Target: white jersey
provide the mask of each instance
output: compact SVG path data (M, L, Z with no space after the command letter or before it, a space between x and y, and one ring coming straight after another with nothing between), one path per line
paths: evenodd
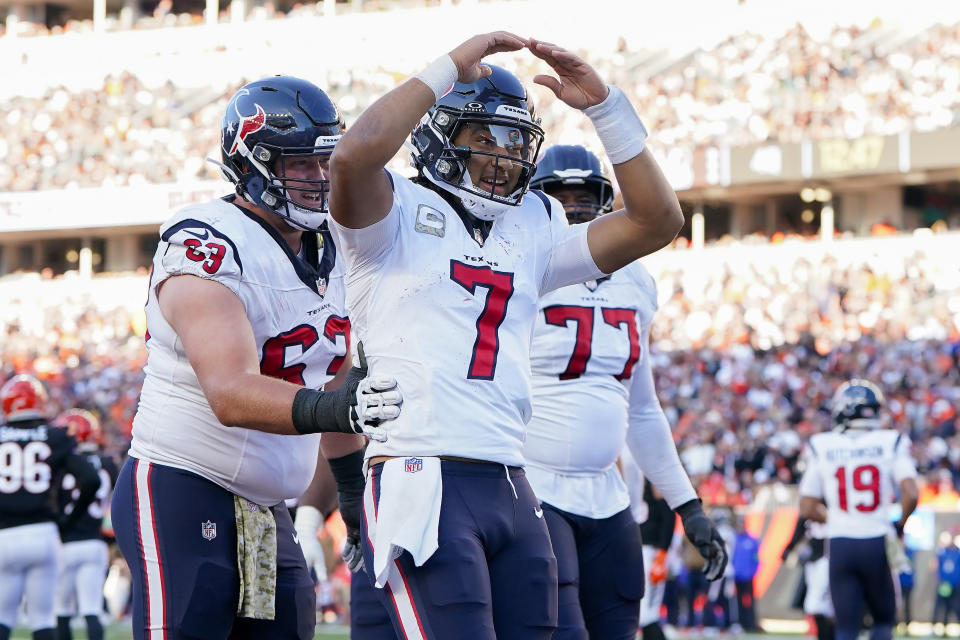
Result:
M629 495L615 463L625 445L632 378L637 362L646 356L646 337L657 306L655 281L639 262L634 262L606 278L556 290L541 298L531 355L533 394L533 416L529 424L524 449L530 483L541 500L563 510L586 517L607 518L629 506Z
M363 341L372 374L395 376L403 393L404 406L385 443L370 442L366 456L449 455L519 466L523 464L522 449L524 426L531 416L529 350L540 297L552 289L604 275L594 263L586 243L586 225L568 226L560 203L535 191L497 218L486 240L471 233L453 208L437 193L393 173L394 203L386 218L361 230L334 226L348 266L348 303L356 336Z
M301 494L312 480L317 458L320 435L287 436L221 425L210 407L179 339L160 311L157 295L160 285L171 276L187 274L215 280L239 296L253 330L262 373L317 389L332 378L345 358L351 328L345 311L343 271L329 234L305 234L301 260L266 222L226 200L218 200L183 209L161 227L161 239L154 259L146 308L148 358L138 411L134 421L130 455L146 461L192 471L238 495L262 505L272 505Z
M859 429L848 429L843 432L826 432L812 435L807 448L807 468L801 480L799 494L823 500L827 507L826 536L863 539L881 537L892 531L889 511L893 500L894 485L917 475L914 463L909 454L910 441L908 437L890 429L865 430Z

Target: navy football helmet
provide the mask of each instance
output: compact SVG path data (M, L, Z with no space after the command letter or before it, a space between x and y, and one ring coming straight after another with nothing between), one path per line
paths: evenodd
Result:
M323 91L309 81L287 76L275 76L250 83L238 90L228 103L222 120L221 143L222 164L218 163L226 178L234 184L239 195L254 204L277 214L292 226L315 232L326 219L329 182L325 175L321 178L287 177L289 169L298 159L319 157L328 159L345 128L337 107Z
M832 399L832 415L837 426L842 429L851 428L878 428L880 424L880 411L884 403L884 397L881 391L875 384L863 379L852 379L839 387Z
M603 175L603 170L599 159L591 152L579 145L556 145L547 149L538 162L536 172L530 186L552 195L558 189L573 188L586 190L596 197L597 204L577 203L564 205L568 220L572 223L585 222L612 209L614 194L611 181Z
M410 142L414 165L425 179L458 197L468 212L483 220L492 220L512 206L520 204L536 168L535 161L544 136L543 130L532 112L525 89L517 77L501 67L490 65L492 75L470 83L457 82L424 116L412 132ZM469 159L473 156L488 156L494 159L494 178L480 184L474 184L468 170ZM454 142L464 127L475 126L490 146L488 151L465 145L456 146ZM520 165L516 184L503 187L509 171Z

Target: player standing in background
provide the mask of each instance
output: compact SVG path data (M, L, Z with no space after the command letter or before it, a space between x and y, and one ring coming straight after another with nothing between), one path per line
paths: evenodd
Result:
M643 566L645 582L640 608L639 624L643 640L665 640L666 636L660 624L661 612L669 570L669 563L675 532L676 514L650 481L644 477L628 448L624 448L621 457L621 470L630 495L630 507L634 519L639 525L643 551Z
M832 399L832 413L837 426L834 431L815 434L810 439L807 449L807 467L799 487L801 516L817 522L825 522L828 542L830 592L836 614L836 639L853 640L860 634L864 600L874 620L870 640L889 640L896 620L896 594L891 566L888 562L886 536L902 535L904 523L916 507L918 494L915 465L909 453L910 439L892 429L881 428L882 392L870 381L854 379L841 385ZM900 491L901 516L894 528L889 522L888 513L895 487Z
M802 569L806 592L802 604L803 612L814 619L818 640L834 640L835 632L833 604L830 595L829 572L829 563L826 553L826 524L799 517L793 535L781 555L781 560L785 561L791 552L802 540L806 539L806 545L798 554Z
M644 475L658 488L683 519L686 533L707 561L706 573L712 578L722 575L726 559L723 542L705 514L679 458L670 427L657 399L649 353L649 331L657 305L655 282L643 265L634 261L611 275L554 290L541 297L531 352L533 415L528 425L524 450L527 478L541 503L558 565L559 619L555 640L601 640L634 639L637 630L644 587L644 560L640 532L630 510L630 496L615 462L626 444ZM560 200L569 223L587 223L612 209L613 189L596 156L581 146L552 146L541 157L531 186Z
M60 542L57 525L70 529L94 499L98 485L97 472L88 462L74 452L75 441L62 429L48 424L49 401L45 390L39 381L29 375L18 375L6 382L0 390L0 403L5 423L0 428L0 640L8 640L16 623L21 600L26 595L29 626L34 640L55 640L55 600ZM53 510L55 481L64 472L73 474L78 492L75 512L58 519Z
M524 475L522 448L525 426L531 415L529 351L540 296L558 287L599 278L671 242L683 222L676 197L650 153L643 153L646 131L622 91L607 86L588 63L554 45L500 32L473 37L371 105L346 133L332 156L331 214L348 263L348 301L355 330L368 346L373 367L404 380L405 407L386 444L371 443L366 453L370 469L365 496L364 562L383 589L377 591L390 612L397 634L409 638L473 638L550 638L557 623L556 563L540 506ZM540 75L533 80L552 89L560 100L590 116L613 163L627 208L582 225L568 226L560 203L528 188L543 133L529 106L525 87L509 71L479 63L488 54L525 48L547 63L559 77ZM408 138L420 176L415 182L384 168Z
M103 588L109 563L108 548L102 532L103 520L109 505L110 495L118 474L116 462L110 457L102 453L104 439L99 419L88 410L72 409L58 416L56 424L64 428L77 441L77 452L98 472L99 484L95 498L69 528L62 528L60 534L63 545L60 558L60 572L56 592L57 640L72 640L70 625L71 617L78 614L84 617L88 640L102 640L104 636L100 615L103 610ZM68 472L61 478L58 504L60 512L69 517L75 510L79 494L76 478Z
M183 208L161 227L146 309L148 358L129 457L118 478L111 514L117 541L132 572L134 638L313 638L315 623L315 591L284 500L300 496L312 479L320 446L331 458L357 456L363 441L357 434L386 438L381 420L397 416L400 399L392 378L368 378L362 346L357 347L359 361L336 392L319 390L342 366L350 345L350 326L344 307L343 265L326 227L327 160L344 127L338 109L323 91L305 80L278 75L245 85L228 102L222 125L222 171L237 189L233 196Z

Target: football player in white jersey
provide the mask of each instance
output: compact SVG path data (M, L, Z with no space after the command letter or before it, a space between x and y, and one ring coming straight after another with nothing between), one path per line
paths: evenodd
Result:
M112 525L133 577L133 629L135 638L313 638L315 618L313 586L284 500L301 495L313 476L319 449L333 459L360 457L361 435L385 439L384 421L397 417L400 399L394 379L368 377L362 347L358 345L359 365L350 370L339 390L319 390L341 369L350 345L350 326L344 302L343 263L326 227L327 160L344 127L339 112L328 96L311 82L278 75L245 85L228 101L222 127L222 171L236 186L236 195L182 209L161 227L146 309L148 358L129 457L119 476L112 502Z
M909 438L894 430L880 427L883 393L870 381L854 379L841 385L832 400L832 411L837 427L834 431L815 434L808 443L806 458L807 466L799 487L801 515L813 521L826 523L830 590L835 612L835 637L839 640L854 640L859 634L862 621L862 605L865 600L873 619L871 640L889 640L896 617L896 591L887 553L888 536L895 538L902 533L905 522L916 507L918 495L915 464L909 453ZM899 488L901 511L899 521L892 526L888 517L895 489Z
M49 421L49 398L41 383L31 376L23 374L12 377L0 387L0 413L3 419L0 428L0 640L8 640L16 623L21 602L26 599L28 622L33 640L55 640L55 597L61 543L57 527L71 529L94 499L99 483L97 473L87 460L75 453L76 441L63 429L52 426ZM65 473L71 474L75 480L77 509L58 518L52 507L56 503L57 479Z
M675 195L645 147L646 132L622 90L608 86L588 64L558 46L499 32L473 37L372 104L342 138L331 160L331 218L348 263L348 304L356 333L368 348L371 367L404 381L404 410L385 443L370 443L366 452L369 471L364 507L363 561L378 584L398 636L410 638L478 638L550 638L557 623L557 573L542 509L524 476L522 447L525 425L531 416L529 352L540 296L561 286L597 279L672 241L683 221ZM520 81L506 69L480 64L485 55L526 48L560 76L540 75L533 80L552 89L560 100L590 116L612 161L626 207L583 225L568 225L559 201L528 188L543 134ZM408 138L419 177L413 181L384 168Z
M796 522L794 533L781 555L781 560L786 561L793 548L803 541L807 541L799 555L802 564L803 578L806 586L802 606L804 613L815 620L817 640L834 640L834 614L829 585L829 564L826 552L826 523L817 522L801 517Z
M704 511L680 461L668 423L657 399L649 354L650 327L657 304L655 280L640 262L633 262L611 275L554 290L541 297L531 352L533 415L528 425L524 450L527 477L542 506L558 565L559 593L559 620L555 640L593 639L633 640L637 631L644 588L644 558L639 530L631 513L629 492L615 463L626 443L641 470L683 519L685 532L707 560L707 577L719 578L727 561L724 542ZM551 146L540 159L531 186L559 199L571 224L587 222L612 209L613 189L596 156L581 146Z

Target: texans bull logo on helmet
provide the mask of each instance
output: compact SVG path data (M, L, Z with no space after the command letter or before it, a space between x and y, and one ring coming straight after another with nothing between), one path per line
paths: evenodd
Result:
M247 136L263 128L266 120L266 115L263 109L259 104L255 104L256 109L256 113L250 116L245 116L239 113L239 109L237 109L238 116L240 116L240 124L236 136L228 153L232 156L236 151L240 142L244 141Z

